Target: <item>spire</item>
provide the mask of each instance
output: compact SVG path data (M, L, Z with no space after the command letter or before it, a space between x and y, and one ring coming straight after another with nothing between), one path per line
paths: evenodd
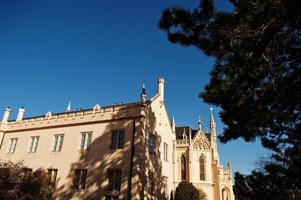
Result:
M66 109L66 112L70 112L71 110L71 100L70 100Z
M175 119L176 118L172 117L171 125L172 133L176 134L175 133L175 129L176 125L175 123Z
M198 118L198 130L201 130L202 128L202 123L203 123L200 115Z
M231 165L229 160L227 160L227 170L231 172Z
M210 111L210 122L211 124L215 124L215 122L213 114L213 109L211 106Z
M144 83L142 86L140 97L141 102L144 103L146 100L146 91Z

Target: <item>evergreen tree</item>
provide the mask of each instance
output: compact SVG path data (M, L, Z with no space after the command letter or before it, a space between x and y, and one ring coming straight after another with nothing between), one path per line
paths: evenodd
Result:
M0 199L3 200L50 200L52 199L53 185L50 180L47 173L43 170L39 169L33 172L27 168L21 163L4 162L0 162Z
M215 57L215 64L211 73L211 81L200 94L205 102L218 106L222 109L220 116L226 126L220 138L223 143L234 139L242 138L249 143L257 138L261 140L263 146L273 151L268 163L264 161L259 170L254 170L249 176L237 175L235 188L236 192L257 192L259 196L269 193L278 183L278 178L282 180L277 199L284 199L281 197L289 194L296 195L301 189L300 175L301 163L301 91L301 4L300 0L229 0L234 9L230 11L220 11L215 9L212 0L202 0L197 8L191 11L178 7L171 8L164 11L158 26L167 33L168 39L172 42L187 46L192 45L200 49L207 55ZM256 184L251 184L250 180L263 184L264 190L260 190ZM252 195L249 199L257 199ZM243 185L237 185L238 181Z

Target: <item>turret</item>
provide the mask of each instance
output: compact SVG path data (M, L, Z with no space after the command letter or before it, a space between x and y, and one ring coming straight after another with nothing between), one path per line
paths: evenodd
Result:
M2 123L7 123L9 116L11 112L11 111L10 107L7 107L4 111L3 118L2 119Z
M159 78L158 81L158 93L160 96L160 101L164 101L164 79L163 78Z
M141 103L145 103L146 101L146 91L144 83L141 90L140 99Z

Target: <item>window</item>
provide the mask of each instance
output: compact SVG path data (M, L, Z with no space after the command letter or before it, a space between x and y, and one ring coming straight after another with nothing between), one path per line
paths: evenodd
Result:
M54 139L52 147L52 151L55 152L57 152L61 151L63 144L64 138L64 134L56 134L55 136L54 134Z
M167 195L167 189L168 177L165 177L164 175L163 180L163 190L165 195Z
M154 154L155 152L155 136L154 135L150 135L149 140L149 152L150 154Z
M82 133L81 134L81 138L80 149L83 150L88 150L91 143L92 136L92 132L84 132Z
M182 155L181 160L181 178L182 180L186 180L186 159L184 155Z
M167 161L168 161L168 144L164 142L164 160Z
M73 182L73 189L85 189L86 187L87 170L88 169L75 169L74 173Z
M123 148L124 144L124 130L116 130L112 132L112 137L111 148L114 149L119 149Z
M9 154L13 154L15 151L16 146L17 144L18 138L10 138L10 143L9 144L7 153Z
M31 175L33 171L32 168L23 167L25 168L22 169L25 175L26 176L27 176Z
M111 191L120 191L121 185L122 170L120 169L108 169L108 190Z
M203 156L201 156L199 160L200 170L200 180L205 180L205 160Z
M39 140L39 136L32 136L30 139L29 145L28 147L28 151L29 153L33 153L37 151L37 148Z
M149 183L148 181L149 186L149 190L150 194L154 194L155 188L155 184L154 173L153 172L149 172Z
M51 182L53 185L54 186L55 186L57 175L58 169L54 169L51 168L47 169L49 178Z

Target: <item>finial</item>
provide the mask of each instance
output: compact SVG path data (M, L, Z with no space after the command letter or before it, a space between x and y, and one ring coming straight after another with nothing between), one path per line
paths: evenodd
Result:
M202 120L200 115L198 118L198 129L201 130L202 128Z
M176 127L175 123L175 119L173 115L171 122L171 128L173 133L175 133L175 125Z
M142 87L140 97L141 102L144 103L146 100L146 93L145 84L143 84Z
M71 100L70 100L67 107L66 112L70 112L71 110Z

